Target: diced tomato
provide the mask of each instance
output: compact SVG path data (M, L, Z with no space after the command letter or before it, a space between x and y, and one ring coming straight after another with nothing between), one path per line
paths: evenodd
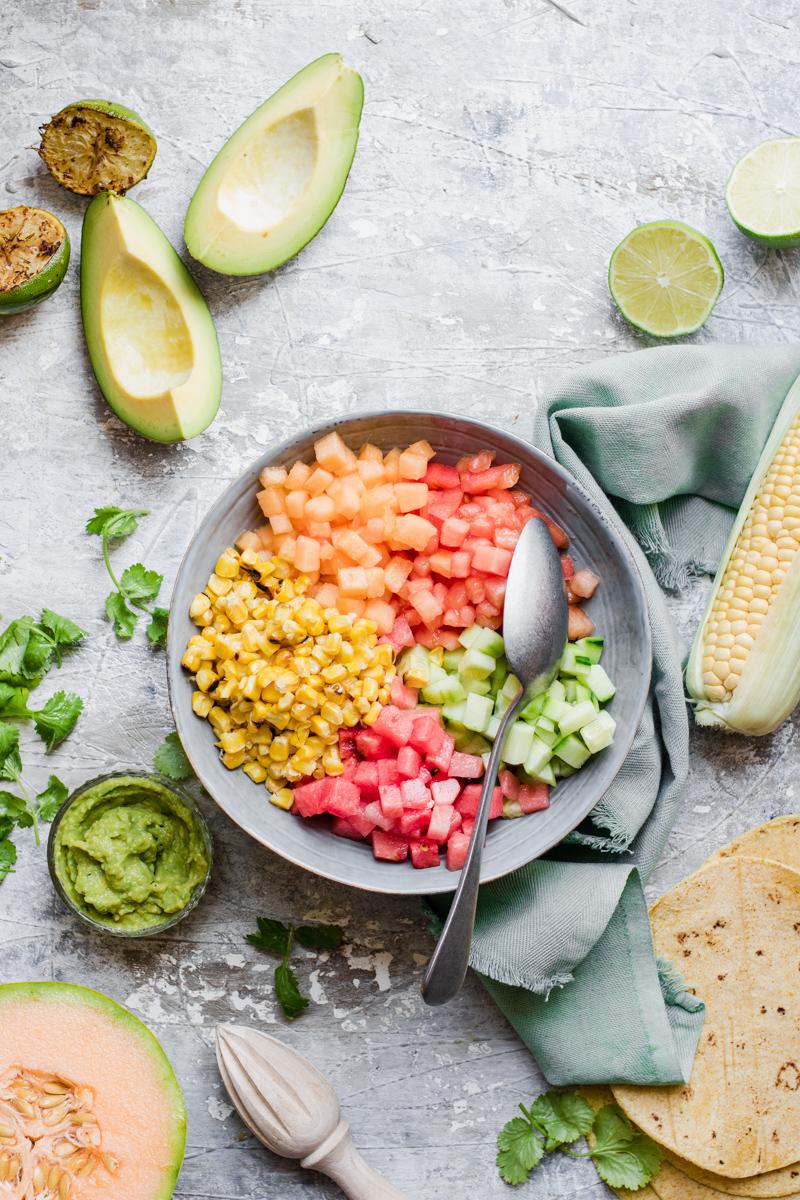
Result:
M356 743L358 752L362 758L372 761L377 761L392 756L394 752L394 744L372 728L360 729L356 734Z
M447 778L449 779L438 779L433 781L430 786L431 791L435 805L447 805L452 807L460 791L460 785L457 779Z
M372 731L385 738L395 746L401 746L408 743L414 725L406 712L389 704L383 708L372 726Z
M439 856L439 847L434 843L426 841L421 841L417 842L411 842L410 848L412 864L415 868L421 869L438 866L440 861Z
M396 821L402 816L403 810L403 803L400 788L392 785L384 785L379 787L379 796L381 811L383 815L387 820Z
M336 778L329 777L321 781L325 785L324 802L324 809L332 815L345 818L351 818L361 812L360 795L358 787L350 781L340 777Z
M462 869L466 860L471 838L462 832L456 832L451 835L447 843L446 854L446 865L449 870L454 871Z
M459 472L456 467L441 463L429 462L424 479L429 488L448 489L458 488L460 484Z
M475 817L482 792L482 785L476 784L465 787L455 804L455 808L461 813L462 817L468 816ZM500 787L495 787L492 792L489 815L490 820L500 817L503 811L503 795Z
M431 812L426 835L427 838L437 842L445 842L450 834L451 820L454 810L450 805L435 805Z
M483 450L472 456L466 456L457 461L457 468L459 472L479 472L487 470L491 467L495 457L495 452L487 450Z
M517 777L512 771L506 770L501 770L499 774L499 781L503 795L507 798L513 800L518 798L521 785Z
M417 777L422 765L422 758L418 751L409 744L400 748L397 759L397 769L400 777L404 779L413 779Z
M293 808L301 817L308 818L316 816L325 811L325 780L324 779L297 786L293 790Z
M373 854L376 859L398 862L405 860L409 853L409 840L396 835L376 829L371 834Z
M429 819L429 810L409 810L404 811L398 822L398 828L401 834L405 836L410 836L419 835L423 829L427 826Z
M484 763L480 756L467 754L455 751L452 756L448 770L449 776L464 779L473 779L480 778L484 772Z
M395 785L399 784L400 776L397 760L393 758L381 759L377 764L378 786Z
M472 495L479 493L484 493L494 489L510 489L516 487L520 474L520 466L516 464L504 464L477 471L465 470L460 471L461 485L464 491Z
M400 677L396 676L392 682L390 696L392 705L400 709L412 709L416 707L418 702L418 689L411 688L404 684Z
M353 729L344 728L339 730L339 753L343 761L356 756L357 751L356 746L356 735Z
M543 783L527 783L520 785L519 792L517 799L524 814L543 810L549 808L549 786Z
M433 803L431 794L425 781L418 777L414 779L402 780L400 784L400 790L403 808L416 810L423 809L429 809Z

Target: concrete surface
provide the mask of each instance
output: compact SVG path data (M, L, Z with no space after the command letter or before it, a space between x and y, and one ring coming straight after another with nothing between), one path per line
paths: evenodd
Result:
M71 785L119 765L146 766L170 725L161 655L146 648L143 635L118 645L102 616L107 587L96 542L81 531L95 504L148 506L153 513L115 557L122 565L141 557L165 573L164 597L198 517L244 463L299 425L363 406L427 407L479 415L525 434L536 392L568 366L643 344L612 312L604 279L609 252L634 223L662 216L680 216L711 235L726 266L725 292L699 340L786 341L800 334L797 258L747 244L726 216L722 193L730 165L744 149L768 136L795 132L797 0L606 0L461 0L393 4L385 0L82 0L13 0L0 15L0 200L50 206L74 236L74 264L57 297L30 315L4 321L0 334L0 423L4 456L0 486L0 610L5 618L50 605L76 618L91 632L87 643L42 690L72 685L87 698L77 734L51 759L25 734L25 770L36 787L53 768ZM87 936L61 910L48 884L44 855L22 837L19 871L0 887L0 979L57 978L92 983L129 1005L155 1028L176 1064L190 1104L189 1149L176 1194L184 1200L255 1200L339 1195L334 1187L262 1152L243 1132L221 1094L210 1048L217 1020L257 1022L289 1039L332 1075L360 1146L410 1197L506 1196L493 1162L496 1130L543 1085L535 1065L474 980L446 1011L426 1011L418 996L419 974L431 947L416 904L356 895L303 874L250 843L205 800L216 835L217 863L211 895L174 936L128 945ZM192 267L217 319L225 367L223 411L211 431L190 445L159 449L122 427L100 398L83 352L76 269L83 202L58 188L31 151L39 124L70 100L95 95L116 97L139 110L158 133L159 153L149 179L133 192L181 249L182 216L200 173L231 130L273 89L307 61L336 48L365 76L366 101L359 152L343 201L319 239L272 278L229 280ZM759 743L697 735L688 803L652 883L654 895L697 866L711 849L766 817L795 808L796 724ZM271 964L242 941L257 915L338 921L348 928L346 951L320 962L300 951L297 971L315 1003L292 1027L276 1013ZM519 1195L597 1200L608 1194L589 1166L554 1155ZM691 631L704 588L675 600L675 616Z

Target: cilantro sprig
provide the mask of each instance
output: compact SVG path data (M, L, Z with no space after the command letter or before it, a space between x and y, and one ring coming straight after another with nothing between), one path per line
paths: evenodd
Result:
M151 618L145 630L148 641L155 647L164 645L166 638L168 609L151 605L158 597L163 581L162 575L138 562L127 567L118 578L110 559L111 542L121 542L137 530L140 518L149 514L149 510L141 508L122 509L116 506L105 506L96 509L86 525L86 532L101 537L103 560L114 589L105 600L105 612L119 640L130 640L137 625L140 610Z
M548 1092L538 1097L530 1108L519 1105L521 1116L512 1118L499 1133L497 1140L498 1151L496 1162L502 1177L510 1186L524 1183L546 1154L557 1150L575 1158L591 1158L600 1178L611 1187L635 1191L645 1187L659 1171L662 1159L661 1150L654 1141L633 1126L623 1112L614 1104L604 1105L596 1113L584 1098L573 1093ZM580 1138L589 1136L591 1144L586 1152L576 1151L570 1147Z
M257 932L246 935L246 942L281 959L275 971L275 993L287 1019L292 1021L308 1007L310 1001L300 991L298 981L289 961L295 942L307 949L319 951L334 951L340 947L344 939L344 931L337 925L320 924L309 926L294 926L275 919L258 917L257 922Z
M49 822L67 797L68 789L55 775L50 775L47 786L41 793L33 795L23 780L22 765L19 749L19 730L7 723L0 721L0 780L12 783L18 792L0 789L0 883L13 867L16 860L16 849L9 836L16 829L33 828L36 844L41 844L39 822Z
M194 772L180 742L177 732L173 731L166 736L154 755L153 764L156 770L161 774L174 781L179 782L190 778Z

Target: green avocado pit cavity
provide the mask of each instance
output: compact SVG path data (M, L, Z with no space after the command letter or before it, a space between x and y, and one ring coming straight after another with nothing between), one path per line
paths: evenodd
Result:
M180 796L160 780L148 777L113 776L87 787L68 804L55 827L52 857L56 875L69 901L95 921L129 933L159 926L186 907L208 876L211 854L197 817Z
M125 423L148 438L161 442L172 442L197 436L211 423L219 408L222 380L220 352L214 324L204 298L166 237L141 207L132 200L104 192L89 203L83 223L81 269L81 307L87 347L97 381L109 405Z
M274 269L294 255L318 233L333 211L343 191L356 150L363 99L363 80L334 53L321 57L305 67L258 108L230 138L206 171L190 203L185 222L185 241L192 256L217 272L233 275L260 274Z

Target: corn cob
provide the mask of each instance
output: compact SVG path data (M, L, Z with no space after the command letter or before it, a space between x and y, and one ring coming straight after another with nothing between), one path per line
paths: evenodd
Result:
M698 724L754 735L770 734L786 719L800 700L800 443L800 383L789 392L748 487L712 589L704 619L697 634L687 666L686 681Z

